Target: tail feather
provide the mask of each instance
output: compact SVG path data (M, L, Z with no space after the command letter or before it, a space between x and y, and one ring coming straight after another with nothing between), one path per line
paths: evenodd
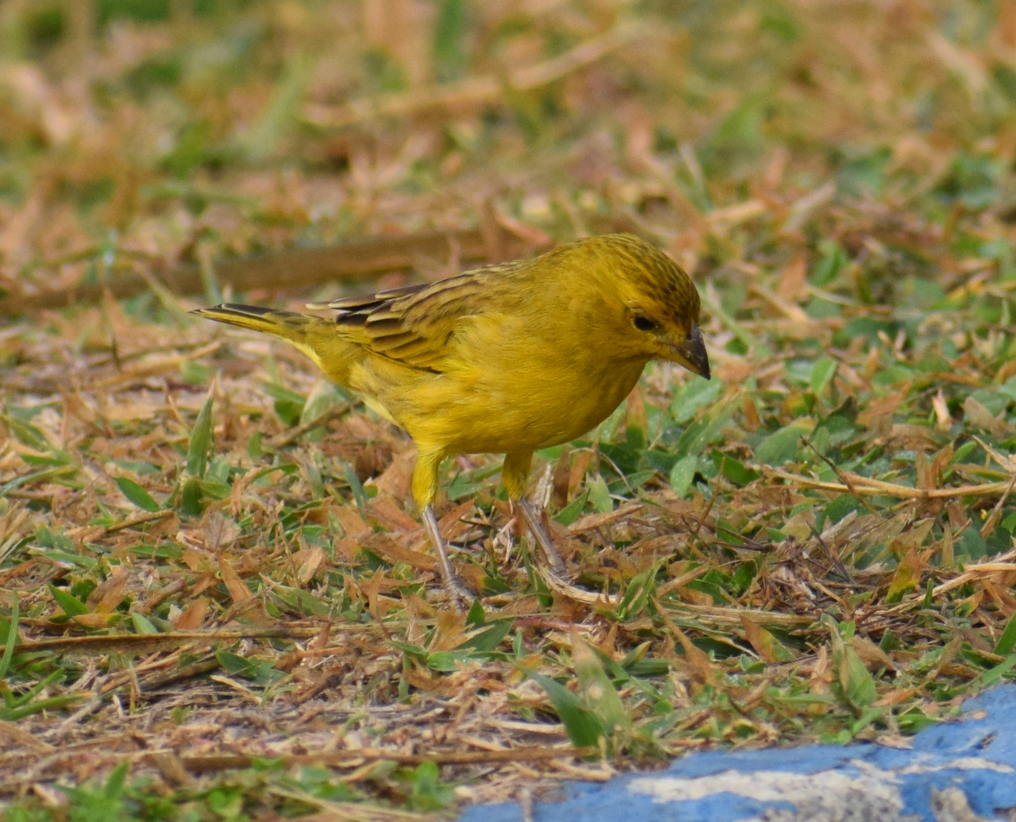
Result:
M334 325L319 317L240 304L223 304L209 308L196 309L190 313L219 322L275 336L299 346L306 345L313 330Z
M223 304L209 308L198 309L190 312L205 318L277 337L291 344L310 358L334 381L341 385L347 385L350 365L355 360L358 347L338 333L336 324L320 317L239 304Z

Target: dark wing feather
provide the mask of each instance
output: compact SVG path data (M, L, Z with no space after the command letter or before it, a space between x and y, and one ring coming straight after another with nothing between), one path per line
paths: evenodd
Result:
M313 309L332 309L352 316L368 314L372 310L402 297L415 294L430 287L430 283L416 285L390 289L369 295L354 296L326 302L309 303L307 307Z
M491 296L522 263L514 262L470 271L432 283L389 290L366 296L345 298L322 304L311 304L311 308L328 308L337 311L336 324L357 342L372 352L417 368L441 372L454 334L464 319L481 313Z

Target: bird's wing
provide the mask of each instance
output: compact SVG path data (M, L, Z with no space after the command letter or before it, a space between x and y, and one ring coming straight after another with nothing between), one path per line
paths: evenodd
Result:
M510 263L471 271L433 283L388 290L368 296L345 298L322 304L312 304L313 308L328 308L338 312L335 319L338 327L367 350L412 367L440 372L449 351L452 338L464 319L482 313L502 279L497 275L507 273L517 265Z

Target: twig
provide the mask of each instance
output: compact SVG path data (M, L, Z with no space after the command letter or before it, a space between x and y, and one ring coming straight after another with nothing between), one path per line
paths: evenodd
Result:
M150 362L140 364L135 368L117 373L109 377L97 380L87 385L90 390L108 389L132 385L160 375L178 370L181 365L192 360L198 360L212 353L222 346L222 342L217 340L184 353L161 357ZM0 314L3 308L0 303Z
M513 749L482 751L456 751L417 753L410 753L372 748L291 755L282 755L281 760L288 765L310 765L317 764L354 767L370 761L390 761L408 765L417 765L428 762L446 765L528 762L533 762L589 756L599 753L595 748L568 748L530 747ZM206 773L230 769L250 767L257 758L263 758L265 754L249 755L227 753L219 755L181 757L181 762L186 769L195 773ZM147 752L140 758L145 759L157 752Z
M120 522L105 527L104 534L105 535L146 523L163 519L174 515L173 510L161 510L163 511L148 512L134 516Z
M328 282L358 282L388 271L409 270L422 259L446 256L453 247L463 263L489 260L490 252L487 239L478 228L450 231L433 231L366 238L334 246L315 248L295 248L242 259L216 261L214 274L217 283L240 291L261 290L274 292L296 289ZM184 266L153 274L129 273L111 276L106 283L81 285L0 298L0 316L11 315L99 301L106 292L118 300L150 289L150 276L176 294L200 293L203 289L203 279L199 266ZM520 256L532 248L532 243L522 240L510 231L504 231L502 252L511 257Z
M968 496L989 496L1005 492L1011 481L1006 481L937 489L918 489L869 478L849 472L842 472L845 479L849 478L851 485L823 481L775 469L764 468L765 472L772 476L807 487L841 493L850 493L856 496L889 496L904 499L947 499Z
M807 616L744 608L697 605L684 601L667 604L671 615L681 615L682 610L698 618L704 623L711 623L715 625L740 626L742 615L763 626L772 625L787 628L801 628L814 624L815 620Z
M356 100L337 108L318 106L311 108L306 120L315 125L327 128L341 128L379 117L414 115L436 109L455 109L472 108L506 99L506 90L525 91L545 86L595 62L629 43L652 34L653 30L639 24L624 23L600 36L589 40L553 59L509 73L507 77L485 76L467 79L459 82L374 98Z
M931 593L936 597L948 591L961 586L979 577L989 573L1011 572L1016 571L1016 565L1013 561L1016 557L1016 548L999 556L993 558L989 561L967 565L965 571L957 576L935 587Z
M252 638L304 639L313 637L320 633L320 627L278 625L273 626L190 632L173 632L140 635L67 637L19 643L15 647L15 653L20 654L32 652L101 654L116 653L151 653L189 643L202 644ZM0 644L0 654L7 647Z

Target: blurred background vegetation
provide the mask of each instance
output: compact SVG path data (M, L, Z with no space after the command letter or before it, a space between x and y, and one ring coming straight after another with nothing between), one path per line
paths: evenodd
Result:
M14 819L240 819L264 813L386 819L518 796L562 778L604 779L617 769L705 746L905 736L953 714L962 699L1016 670L1016 501L1011 496L1016 462L1016 0L332 0L2 0L0 14L0 634L0 668L1 794ZM489 598L466 622L434 603L433 569L408 494L408 441L326 384L300 356L190 321L183 309L225 296L298 306L310 295L338 297L350 242L368 240L367 257L402 242L402 263L367 266L387 284L446 275L469 261L515 255L586 234L631 230L662 246L692 273L703 296L712 383L652 367L640 390L588 440L537 455L552 470L554 534L590 581L626 593L617 609L590 609L552 597L517 561L502 562L498 531L509 515L485 458L453 461L439 509L463 546L455 560ZM293 249L333 248L334 276L294 291ZM230 262L265 253L277 266L239 296L225 273ZM184 632L219 629L222 648L179 646ZM120 303L88 288L130 279L142 286ZM191 266L196 293L175 294L167 274ZM567 743L601 745L601 759L574 759ZM526 762L494 758L490 749L524 751ZM141 741L171 758L147 761Z
M945 258L956 219L974 210L982 218L959 257L982 256L1011 266L1004 236L1013 207L1016 11L1010 2L614 2L379 0L356 2L181 0L6 1L0 9L0 248L5 278L31 284L72 284L96 258L125 267L190 260L201 245L225 255L388 232L476 225L487 207L560 238L623 227L650 232L695 273L740 260L774 269L835 240L854 258L867 238L829 207L865 208L885 263L947 287L968 274ZM901 281L892 276L878 286L893 290ZM928 221L940 230L927 242Z

